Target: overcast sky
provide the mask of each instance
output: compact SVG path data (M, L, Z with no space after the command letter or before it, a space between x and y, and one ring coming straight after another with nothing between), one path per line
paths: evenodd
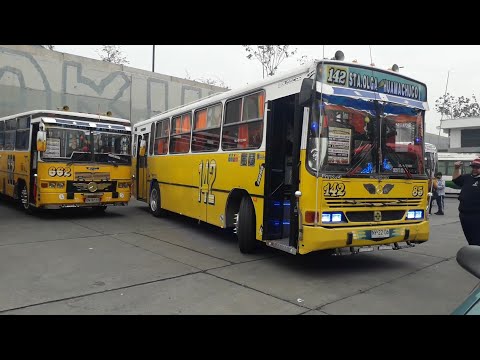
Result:
M372 58L376 67L386 69L395 63L402 67L399 72L427 84L429 108L426 118L428 132L437 134L441 115L435 112L434 101L444 94L448 71L450 71L448 92L455 96L471 97L473 93L480 97L480 73L473 72L480 61L480 45L443 45L371 45ZM237 88L262 78L262 68L258 60L247 60L244 48L240 45L156 45L155 60L155 72L183 78L189 74L191 78L209 78L222 80L231 88ZM297 49L296 56L286 59L279 67L279 71L287 71L299 65L297 59L304 55L313 58L322 59L323 48L325 52L325 57L332 58L336 50L342 50L347 61L357 60L361 64L371 64L369 45L306 45L291 45L289 49ZM152 71L152 45L122 45L121 47L129 62L129 66ZM99 59L98 50L101 45L54 45L57 51Z

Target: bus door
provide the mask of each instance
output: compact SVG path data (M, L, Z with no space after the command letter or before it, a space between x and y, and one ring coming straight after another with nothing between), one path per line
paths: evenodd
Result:
M137 149L137 160L136 173L137 199L146 201L148 192L147 183L147 160L149 141L149 133L142 135L138 137ZM140 144L142 139L145 140L147 148L144 156L140 156Z
M36 194L35 187L35 174L37 174L37 168L39 153L36 149L37 134L39 130L39 125L40 124L36 123L31 125L30 138L30 148L31 146L30 155L30 168L29 175L30 173L29 190L29 197L30 203L36 203L35 194Z
M264 224L264 240L278 240L283 239L286 245L294 246L298 235L298 228L295 192L298 188L299 182L299 159L303 109L298 106L298 95L293 95L268 102L269 110L267 114L266 165L265 174L265 197Z

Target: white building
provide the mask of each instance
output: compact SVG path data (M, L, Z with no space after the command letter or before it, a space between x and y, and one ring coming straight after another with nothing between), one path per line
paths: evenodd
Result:
M441 128L443 132L449 134L450 140L450 146L447 152L466 153L480 153L480 117L472 117L468 118L447 119L441 121Z

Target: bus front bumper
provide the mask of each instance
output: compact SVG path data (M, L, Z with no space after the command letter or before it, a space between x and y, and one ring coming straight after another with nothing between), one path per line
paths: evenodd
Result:
M379 247L383 245L393 244L394 245L386 248L396 248L401 247L399 243L411 244L414 243L421 243L427 241L429 237L429 225L428 221L423 221L418 223L395 225L367 226L351 228L341 227L334 228L316 227L303 225L303 231L301 240L299 240L299 246L298 253L305 254L314 251L333 249L351 249L357 247Z
M82 207L111 206L127 206L131 196L129 191L124 192L120 192L114 193L110 192L89 194L79 193L73 193L73 196L66 193L54 193L40 192L37 201L38 207L44 208L46 209Z

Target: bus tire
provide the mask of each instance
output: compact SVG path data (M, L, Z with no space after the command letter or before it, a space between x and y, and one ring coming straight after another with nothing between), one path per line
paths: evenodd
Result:
M252 253L255 249L257 243L255 238L256 230L256 224L255 211L252 203L249 197L245 196L241 200L239 211L237 215L235 224L239 247L241 253L247 254Z
M156 182L152 185L149 200L149 204L150 212L156 217L161 217L165 215L165 211L161 207L161 199L160 190L157 182Z

